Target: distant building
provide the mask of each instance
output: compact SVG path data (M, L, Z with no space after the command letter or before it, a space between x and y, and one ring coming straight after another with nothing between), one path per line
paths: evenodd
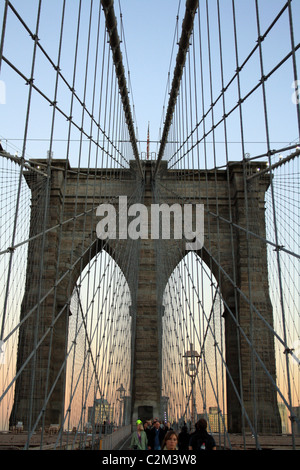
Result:
M209 413L206 413L198 414L197 419L198 420L202 418L206 419L208 423L208 432L215 433L224 432L225 429L227 429L227 416L222 414L223 413L218 413L218 407L210 407L209 409Z
M278 407L281 419L282 429L282 434L287 434L291 432L290 426L290 422L287 413L287 409L285 404L283 403L278 403Z
M93 427L99 425L110 423L113 421L113 407L109 404L107 400L103 398L99 398L101 399L95 399L93 407L89 407L88 410L88 420L89 422Z
M295 434L300 436L300 406L296 406L298 407L292 407L292 411L294 416L298 419L298 423L296 420L293 424L293 430Z

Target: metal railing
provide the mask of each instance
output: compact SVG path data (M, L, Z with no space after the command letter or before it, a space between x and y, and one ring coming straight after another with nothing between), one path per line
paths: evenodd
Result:
M128 437L130 436L131 430L131 425L127 425L129 426L124 426L119 428L114 432L110 434L102 436L99 443L99 450L112 450L117 448L121 443L123 441Z

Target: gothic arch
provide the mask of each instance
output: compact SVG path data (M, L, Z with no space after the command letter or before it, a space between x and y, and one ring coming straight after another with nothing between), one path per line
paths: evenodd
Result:
M224 305L217 280L208 266L200 257L197 251L187 253L176 267L171 276L165 289L164 301L163 334L163 346L162 350L163 364L168 364L167 371L175 370L169 374L163 374L162 382L164 395L169 397L169 410L172 416L175 415L177 419L187 421L191 418L187 411L187 396L182 396L179 404L172 400L172 387L186 378L186 391L191 393L190 378L187 376L183 356L192 349L202 356L194 385L198 413L208 410L210 406L218 406L224 416L227 406L224 410L223 404L226 399L226 381L222 380L226 374L221 374L220 370L224 367L225 356L224 339L225 334L223 317ZM178 358L170 364L168 362L169 356ZM188 304L182 301L186 296L189 300ZM179 408L182 415L176 415ZM182 365L182 369L178 370L178 364ZM169 333L172 339L167 338ZM217 369L220 375L216 374Z

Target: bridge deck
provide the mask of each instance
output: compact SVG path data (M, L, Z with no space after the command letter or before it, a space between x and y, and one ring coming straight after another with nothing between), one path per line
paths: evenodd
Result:
M29 450L78 450L83 448L83 442L88 450L92 444L92 435L78 435L74 443L74 435L68 433L64 433L61 440L57 446L57 434L44 434L42 449L40 445L41 439L41 434L37 433L31 438ZM262 450L294 450L291 435L266 435L259 437L259 442ZM24 432L19 434L7 433L0 433L0 450L23 450L27 440L27 433ZM245 436L245 449L244 446L244 439L242 435L234 434L230 434L229 437L232 450L255 450L256 446L255 439L250 435ZM130 438L128 438L119 449L125 450L129 450ZM296 450L300 450L300 436L295 437ZM222 444L222 450L229 450L231 446ZM99 450L99 445L95 445L95 450ZM217 435L215 437L217 442Z
M259 436L259 444L262 450L293 450L293 444L291 435L271 435ZM229 437L232 449L235 450L256 450L256 444L255 439L250 435L245 436L245 445L244 443L244 439L242 435L234 434L230 434ZM295 445L297 450L300 450L300 436L295 438ZM229 448L228 444L225 450Z
M78 450L82 448L83 442L86 448L90 448L92 441L92 436L86 436L79 435L75 438L74 434L70 433L63 433L61 440L57 434L51 434L45 433L43 439L43 443L41 447L41 434L39 431L30 438L29 450ZM27 432L16 434L10 432L8 433L0 433L0 450L24 450L27 440Z

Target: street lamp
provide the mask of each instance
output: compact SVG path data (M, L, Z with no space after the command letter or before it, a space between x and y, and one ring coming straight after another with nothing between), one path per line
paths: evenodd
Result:
M124 405L125 393L126 391L122 383L118 389L117 390L118 395L119 393L119 397L117 397L117 401L120 401L120 412L119 425L121 425L122 421L123 409ZM123 407L122 405L123 402Z
M116 399L119 401L123 401L124 399L126 390L124 388L122 383L119 388L117 390L118 394L119 392L119 397Z
M186 354L182 357L185 359L185 371L187 375L191 378L191 385L192 407L192 425L196 424L195 423L195 411L196 407L194 393L194 387L195 379L198 373L199 366L200 360L201 358L199 354L194 348L193 344L191 344L191 349L185 353Z

